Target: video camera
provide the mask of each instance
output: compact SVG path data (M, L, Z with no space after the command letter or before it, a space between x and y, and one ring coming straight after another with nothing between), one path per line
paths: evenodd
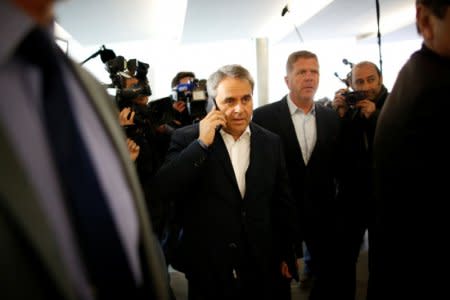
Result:
M195 79L185 83L180 83L174 87L172 93L172 97L174 101L182 101L188 103L194 101L198 101L207 100L206 84L205 80L201 80Z
M151 88L147 79L149 64L140 61L136 59L127 60L122 56L117 56L105 62L105 68L109 74L112 82L111 86L116 88L115 102L120 111L129 106L135 113L134 122L137 128L152 129L159 125L154 113L147 103L145 106L134 101L140 97L151 96L152 94ZM126 81L134 78L137 82L128 87ZM127 129L127 135L130 136L129 132Z
M129 107L130 101L140 96L149 96L152 94L150 86L148 83L147 76L149 65L134 59L128 61L122 56L118 56L105 63L105 67L109 74L112 81L112 85L117 89L116 100L118 103L119 109L123 109L123 107ZM139 81L131 87L125 87L125 79L135 78Z
M181 101L185 102L187 107L188 113L192 120L196 120L200 119L206 115L206 107L208 96L207 97L206 79L198 80L200 79L195 79L185 83L181 83L175 86L172 91L172 97L173 101Z

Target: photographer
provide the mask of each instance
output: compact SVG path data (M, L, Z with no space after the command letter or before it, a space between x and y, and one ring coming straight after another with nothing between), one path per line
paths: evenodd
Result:
M124 128L127 138L132 140L139 147L139 151L135 163L138 175L150 213L154 231L160 241L163 237L167 216L167 209L160 197L154 194L152 185L154 175L163 162L165 153L170 139L170 131L165 130L166 126L159 123L163 122L148 104L148 98L152 93L148 81L147 76L149 65L135 59L127 60L122 56L118 56L109 60L105 63L105 67L109 74L112 82L112 86L116 88L115 102L119 110L119 123ZM130 155L134 154L130 148Z
M195 73L188 71L181 71L176 74L171 83L173 104L174 118L169 125L176 129L200 121L206 114L207 95L206 90L206 80L199 80L195 78Z
M388 94L387 90L383 85L381 72L375 64L367 61L363 61L353 66L350 79L350 85L355 92L350 93L345 89L337 91L332 105L337 111L341 119L342 127L342 153L340 159L342 173L338 196L342 209L344 236L344 268L342 276L346 279L349 295L354 296L356 284L356 264L364 237L365 231L369 230L369 247L373 249L373 245L370 232L373 225L374 214L373 199L373 182L372 147L377 118ZM369 273L370 269L370 249L369 250Z

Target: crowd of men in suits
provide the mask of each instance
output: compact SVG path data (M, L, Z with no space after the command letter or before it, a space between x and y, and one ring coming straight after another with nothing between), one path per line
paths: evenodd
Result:
M219 67L206 81L211 110L201 119L172 131L165 142L164 158L144 181L136 166L143 149L136 143L128 141L117 119L128 120L129 111L120 114L115 107L107 105L107 93L94 78L63 54L51 37L54 0L13 0L0 2L1 35L4 42L0 46L0 83L5 97L12 101L0 103L0 154L2 178L0 182L0 280L4 299L172 299L165 259L161 244L167 224L159 224L154 203L174 203L179 224L173 257L188 280L189 300L220 299L290 299L290 281L297 276L297 258L302 257L302 241L306 244L311 256L310 268L314 279L309 299L354 299L356 262L365 230L369 230L369 299L397 299L415 294L442 294L446 285L417 286L414 280L417 273L436 274L444 257L446 218L442 215L446 181L432 168L444 169L448 164L449 148L440 142L448 125L446 118L450 72L450 2L446 0L416 0L416 26L423 39L423 45L404 66L390 95L382 83L382 74L374 63L363 61L353 66L350 85L353 90L365 92L365 97L351 103L346 100L346 91L337 91L331 107L313 101L320 79L319 59L314 53L305 50L292 52L287 59L285 82L290 92L280 100L253 110L254 79L244 66L232 64ZM407 248L417 243L417 234L426 244L424 265L412 264Z

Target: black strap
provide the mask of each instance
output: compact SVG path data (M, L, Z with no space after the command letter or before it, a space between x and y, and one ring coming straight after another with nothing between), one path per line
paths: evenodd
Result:
M380 23L380 9L379 0L375 0L376 4L377 22L377 38L379 50L379 65L381 76L382 74L382 57L381 42Z

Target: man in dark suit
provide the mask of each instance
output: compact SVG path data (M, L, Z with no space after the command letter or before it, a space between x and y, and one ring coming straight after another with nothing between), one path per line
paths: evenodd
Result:
M176 130L172 136L166 162L157 174L157 178L163 188L170 189L173 182L177 180L179 189L173 196L182 215L183 234L178 251L184 258L183 271L188 279L189 299L278 299L274 290L283 275L289 277L287 265L283 262L292 250L292 238L295 230L292 201L289 192L287 175L281 142L278 136L250 122L252 114L254 81L246 69L238 65L227 65L214 72L208 79L208 93L218 105L199 123Z
M319 81L319 63L316 55L308 51L298 51L291 54L287 60L285 81L290 91L288 95L277 102L260 107L255 110L253 118L254 122L279 135L283 142L290 181L299 216L298 222L301 232L300 240L304 240L311 256L310 266L314 279L310 299L330 299L330 296L338 297L337 285L338 277L337 273L339 269L336 265L339 256L336 252L337 247L336 242L338 233L336 193L336 165L338 157L338 151L339 119L335 111L322 105L314 103L314 97Z
M418 31L423 38L423 44L421 49L413 53L401 70L391 92L379 116L374 142L375 181L376 193L376 213L374 269L371 275L373 285L370 289L371 299L398 299L419 298L435 299L448 292L447 277L438 275L447 264L449 249L446 239L449 227L447 203L448 195L448 173L450 148L445 140L450 128L448 115L450 110L450 0L416 0L416 23Z
M53 0L16 1L0 1L1 36L0 53L0 83L2 90L0 109L0 237L0 291L2 299L131 299L167 299L168 287L163 259L158 244L152 233L141 190L126 146L124 134L117 121L117 113L105 91L94 78L64 56L53 41ZM124 273L115 272L119 267ZM80 186L80 182L89 184Z
M341 247L345 249L341 259L348 262L340 272L341 278L347 278L346 282L349 298L354 298L356 290L356 272L358 259L366 230L368 231L368 237L369 257L371 257L371 251L375 246L372 242L372 229L374 221L373 161L373 139L378 116L389 93L383 83L383 78L380 70L373 62L363 61L354 65L350 74L351 87L356 92L360 92L361 96L352 98L347 89L342 89L336 92L333 104L341 119L342 125L341 137L342 145L342 155L340 159L342 166L342 173L340 178L338 198L342 208L344 232L344 242ZM369 261L369 274L372 265Z

